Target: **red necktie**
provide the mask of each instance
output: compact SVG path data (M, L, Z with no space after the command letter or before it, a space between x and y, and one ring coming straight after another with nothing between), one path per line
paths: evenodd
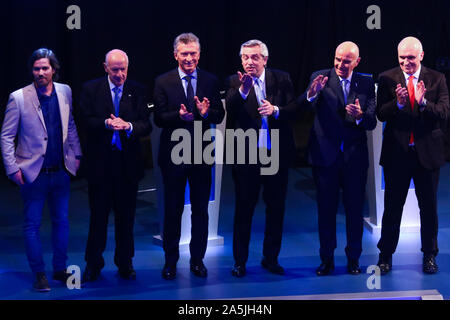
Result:
M414 110L415 95L414 84L413 82L414 76L411 75L408 80L408 84L407 86L410 102L411 106L411 110ZM414 139L413 132L411 132L411 134L409 143L411 146L414 142Z

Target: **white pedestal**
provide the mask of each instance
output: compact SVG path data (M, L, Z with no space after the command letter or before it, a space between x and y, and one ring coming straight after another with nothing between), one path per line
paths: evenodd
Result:
M224 241L223 237L218 235L218 229L220 201L223 164L215 164L214 176L212 188L214 188L214 198L208 205L209 221L208 246L214 246L223 245ZM160 168L157 164L160 136L162 129L156 126L154 123L152 114L151 118L153 129L151 136L152 154L154 161L154 172L157 191L157 203L161 234L153 236L153 242L158 245L162 246L162 236L164 212L164 193L162 176ZM182 218L182 222L180 242L180 247L188 245L191 237L191 206L188 202L184 207ZM215 155L223 155L224 144L215 143ZM226 115L221 124L216 125L216 130L220 130L225 137L225 133Z
M382 168L379 164L381 149L382 139L383 123L378 121L376 128L374 130L367 133L369 154L369 167L366 191L368 196L369 206L369 218L365 218L364 224L369 231L373 234L380 236L381 232L381 225L384 208L384 197L383 174ZM415 190L411 188L408 192L407 198L403 210L401 228L401 232L420 232L420 223L419 210Z

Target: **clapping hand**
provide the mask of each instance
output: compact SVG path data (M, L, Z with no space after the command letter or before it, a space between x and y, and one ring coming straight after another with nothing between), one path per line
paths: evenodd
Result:
M187 111L186 106L183 104L182 103L179 112L180 118L185 121L192 121L194 120L194 116L193 113Z

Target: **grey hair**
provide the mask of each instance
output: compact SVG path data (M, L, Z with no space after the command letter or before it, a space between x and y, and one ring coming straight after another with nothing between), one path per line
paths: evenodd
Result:
M242 55L242 51L244 47L252 47L259 46L261 49L261 53L263 57L267 58L269 55L268 49L266 45L266 44L259 40L255 39L251 40L250 40L242 44L240 48L240 54L239 52L240 57Z
M176 37L173 44L174 52L175 53L177 52L177 48L180 43L187 44L193 42L197 43L200 51L201 47L200 48L200 43L199 39L195 34L191 33L182 33Z

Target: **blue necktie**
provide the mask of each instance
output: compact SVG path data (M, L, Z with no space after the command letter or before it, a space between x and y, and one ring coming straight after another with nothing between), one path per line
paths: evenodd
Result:
M115 116L118 117L119 117L119 113L120 99L119 97L120 89L119 87L115 87L113 88L114 96L114 100L113 102L115 110ZM122 150L122 148L120 138L119 131L114 131L112 140L112 144L114 147L115 145L118 150Z
M267 116L262 116L261 118L262 122L261 124L261 128L259 131L258 147L260 148L262 147L266 147L269 151L271 148L270 133L268 124L268 120ZM261 100L266 98L263 91L262 84L260 84L260 82L259 78L255 78L255 83L254 88L256 96L258 101L258 105L261 106L262 102Z
M349 82L349 80L348 79L344 79L340 82L342 82L342 86L343 90L344 98L345 105L347 105L347 101L348 93L347 85Z
M346 107L347 103L347 100L349 92L348 91L347 86L349 82L349 80L347 79L343 79L341 80L343 92L344 98L344 104ZM344 141L342 141L340 147L341 151L344 151Z

